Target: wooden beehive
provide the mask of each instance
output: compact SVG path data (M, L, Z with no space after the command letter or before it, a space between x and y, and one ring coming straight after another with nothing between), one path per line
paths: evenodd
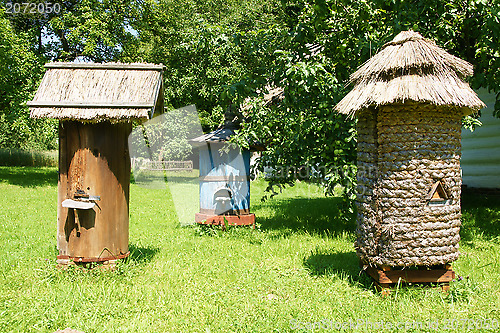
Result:
M80 262L101 262L123 258L128 255L130 160L128 150L128 138L134 120L143 121L151 117L155 111L163 111L162 78L163 66L146 64L93 64L51 63L46 65L47 71L44 76L33 101L29 102L32 118L45 117L59 119L59 158L57 244L59 252L58 262L63 264L69 261Z
M457 259L461 224L460 191L461 185L460 162L460 150L461 120L463 116L478 110L485 106L464 80L466 76L472 75L472 65L447 53L433 42L412 31L406 31L399 34L351 76L355 88L335 107L338 112L358 117L358 160L357 232L356 251L363 264L374 267L396 267L445 265Z
M229 225L255 225L255 215L250 213L250 150L243 150L227 142L238 126L227 120L223 126L212 132L189 141L192 145L199 148L200 180L200 212L195 215L195 222L206 224L224 224L226 220Z

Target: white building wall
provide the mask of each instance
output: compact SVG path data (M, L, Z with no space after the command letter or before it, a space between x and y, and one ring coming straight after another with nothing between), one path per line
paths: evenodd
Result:
M470 187L491 188L500 188L500 119L493 117L493 113L495 101L495 94L489 93L485 88L477 91L480 98L488 107L481 110L481 115L480 120L483 125L479 127L472 133L468 130L462 129L462 154L461 163L463 179L463 184Z

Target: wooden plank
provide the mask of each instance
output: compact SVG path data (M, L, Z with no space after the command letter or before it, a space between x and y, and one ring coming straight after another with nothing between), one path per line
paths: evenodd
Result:
M412 269L402 270L395 270L385 271L377 269L373 267L367 267L366 272L380 284L394 284L401 280L401 282L418 283L436 283L449 282L453 280L455 276L454 271L445 269L435 269L427 270L423 269L419 270Z
M374 282L375 289L380 293L382 297L389 296L394 289L395 289L397 285L395 284L380 284L376 282ZM449 283L440 283L440 286L437 288L440 288L443 293L448 293L450 289L450 287Z
M199 213L195 213L195 222L200 224L219 225L224 225L225 222L224 219L227 221L228 225L234 226L239 225L239 226L248 225L255 225L255 214L239 215L214 215L216 216Z
M114 256L108 256L109 254L100 257L96 260L92 258L75 257L71 257L66 255L58 255L57 257L58 261L60 259L67 260L71 260L76 263L97 262L101 262L110 261L118 259L123 259L129 256L130 252L128 251L127 253Z
M130 172L130 160L128 152L128 136L131 130L131 124L123 123L112 124L108 122L90 124L73 121L62 121L60 127L60 164L58 210L58 241L59 255L82 258L91 261L99 261L101 257L118 256L128 253L128 230L129 220L128 211ZM99 195L101 199L92 210L78 210L79 229L75 214L75 210L62 207L62 203L65 199L72 198L79 189L90 195Z
M92 202L76 201L71 199L67 199L62 202L62 207L76 209L81 209L85 210L94 208L96 204Z
M146 109L153 108L155 104L149 103L138 103L116 102L111 103L93 102L87 102L65 101L39 101L35 100L33 101L28 101L26 104L30 107L38 107L42 108L47 107L53 107L76 108L116 108L129 109L142 108Z
M68 209L64 209L60 203L68 197L67 189L68 179L68 166L69 168L68 158L67 139L66 134L65 123L60 121L58 129L59 136L59 140L58 183L58 194L57 217L57 248L60 255L68 255L68 242L65 234L66 222L68 218Z
M500 143L499 139L500 133L500 120L492 115L495 108L496 94L488 92L488 89L481 89L477 91L481 100L487 105L487 109L482 109L480 119L483 125L477 128L474 132L464 129L462 131L462 152L461 165L463 172L463 184L471 187L490 188L500 188L500 156Z
M53 62L45 64L44 68L57 69L103 69L126 70L150 70L163 71L166 67L162 64L145 64L111 63L77 63L57 62Z
M159 84L157 84L155 95L153 100L157 102L156 103L155 108L152 109L150 113L150 119L151 119L157 114L159 115L165 113L164 98L163 76L163 73L160 74Z

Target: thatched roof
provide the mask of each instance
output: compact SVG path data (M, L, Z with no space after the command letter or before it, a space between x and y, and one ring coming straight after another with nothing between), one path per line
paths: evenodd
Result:
M77 63L50 63L45 65L47 70L41 82L33 101L29 102L31 118L54 118L62 120L75 120L93 122L105 120L116 121L144 120L150 118L155 111L159 113L163 113L163 92L162 79L163 65L145 64L136 63L132 64L115 63L99 64Z
M234 135L236 128L230 127L225 127L223 126L211 132L200 136L193 139L189 140L189 143L194 146L202 146L207 143L223 143L229 141L230 137Z
M419 33L412 31L405 31L400 33L390 42L385 44L380 51L360 67L356 72L351 75L350 80L354 87L335 108L338 112L352 116L357 112L368 107L384 105L409 101L429 103L442 106L454 106L462 108L465 115L486 107L464 79L473 74L473 68L471 64L446 52L432 41L424 38Z
M215 130L209 133L204 134L200 136L189 140L188 142L194 147L205 147L209 144L224 143L229 142L231 137L236 134L236 132L240 127L240 116L239 112L235 113L230 107L228 111L226 111L224 124L220 126ZM256 151L265 149L262 143L255 141L250 141L249 146L250 150Z

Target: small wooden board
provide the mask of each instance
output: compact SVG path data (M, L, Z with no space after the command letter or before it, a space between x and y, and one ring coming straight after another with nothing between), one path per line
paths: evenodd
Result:
M398 281L409 283L440 283L451 282L455 277L454 271L450 269L421 269L399 270L392 270L384 271L380 269L372 267L368 267L366 271L376 282L384 284L394 284L400 282Z
M95 203L91 202L78 201L70 199L67 199L62 202L62 207L68 208L79 209L85 209L83 210L92 209L95 205Z
M199 213L195 213L195 222L200 224L219 225L223 226L225 222L224 220L225 218L229 226L237 226L251 225L255 226L255 214L230 215L212 215Z
M374 281L377 290L381 291L382 295L388 295L391 289L401 283L434 284L440 284L443 291L449 291L449 284L455 277L455 272L452 270L451 265L448 264L441 267L434 267L430 268L424 267L420 267L408 269L386 267L378 268L380 267L362 266L367 268L363 269Z

